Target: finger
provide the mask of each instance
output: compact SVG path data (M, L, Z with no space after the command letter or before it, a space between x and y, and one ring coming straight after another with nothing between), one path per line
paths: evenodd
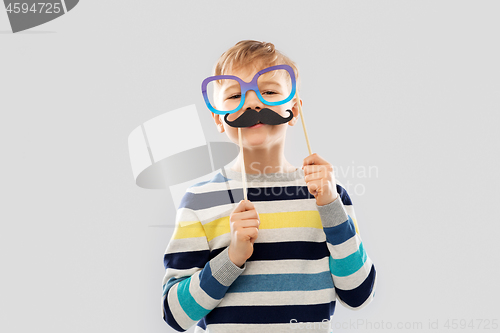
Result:
M323 194L325 185L327 185L327 183L325 181L321 180L316 180L307 183L307 186L310 193L316 196L318 194Z
M260 221L256 219L251 219L247 220L238 220L234 222L233 226L237 229L253 227L258 228L260 224Z
M328 162L316 153L314 153L310 155L303 160L303 165L309 165L313 164L318 165L328 164Z
M316 172L305 175L304 179L306 183L312 181L321 179L327 177L325 170L324 169L317 172Z
M254 209L250 210L248 210L246 211L233 213L230 218L233 220L237 220L254 219L259 219L259 216L256 210Z
M253 244L256 240L257 239L259 230L256 228L248 228L249 234L248 234L250 238L251 243Z
M236 238L241 241L251 241L253 238L254 240L257 238L258 234L258 228L254 227L248 227L250 228L246 228L238 229L236 232Z
M315 195L316 197L319 186L316 182L308 182L307 185L308 190L314 197Z
M326 165L306 165L308 166L303 166L304 174L305 175L322 171L322 170L326 171L328 169Z
M233 211L233 213L236 212L241 212L249 210L256 208L255 207L252 202L251 202L248 200L241 200L237 206Z
M317 195L326 196L333 195L336 197L337 192L335 186L331 185L332 184L330 181L318 180L317 181L313 181L308 183L308 189L310 193L316 197Z

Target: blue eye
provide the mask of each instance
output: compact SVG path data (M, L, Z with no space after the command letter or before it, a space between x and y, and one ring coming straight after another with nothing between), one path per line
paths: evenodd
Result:
M237 94L233 95L227 98L230 99L235 99L240 98L241 95L240 94Z

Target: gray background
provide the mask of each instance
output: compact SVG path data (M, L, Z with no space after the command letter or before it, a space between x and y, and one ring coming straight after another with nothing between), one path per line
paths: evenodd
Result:
M302 79L301 96L312 149L340 169L377 166L377 176L336 175L340 182L357 184L366 190L359 196L350 190L366 250L376 265L380 278L374 303L360 311L349 311L338 304L334 320L342 324L359 318L375 323L421 322L425 332L429 321L439 320L441 329L447 319L498 319L498 247L499 158L500 64L498 1L178 1L110 1L85 0L66 15L26 32L11 34L6 12L0 9L0 28L1 192L1 332L171 332L161 317L163 254L171 235L175 210L168 190L145 190L134 185L126 141L131 130L159 114L195 103L208 141L228 140L217 132L201 96L200 85L221 53L241 39L268 40L298 63ZM289 129L286 155L297 167L308 154L300 124ZM177 127L179 138L189 134L189 125Z

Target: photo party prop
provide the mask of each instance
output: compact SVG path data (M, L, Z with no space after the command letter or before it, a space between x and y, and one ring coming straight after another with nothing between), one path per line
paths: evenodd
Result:
M135 181L138 186L149 189L162 189L169 188L175 207L178 208L187 187L197 182L199 178L214 172L236 158L239 150L231 142L207 142L201 124L195 104L167 112L147 121L133 130L128 137L128 146L132 170ZM185 132L180 129L179 124L189 127L189 131Z
M259 123L267 124L272 125L277 125L289 122L293 118L293 114L291 110L286 110L290 113L288 117L283 117L274 111L268 108L264 108L259 111L252 109L245 110L239 117L232 121L228 119L229 114L224 115L224 119L229 126L236 127L250 127Z
M242 114L238 116L235 114L244 106L245 100L246 92L250 90L254 91L261 102L266 105L271 106L275 106L284 104L296 97L300 101L296 88L296 81L294 72L291 66L287 65L276 65L264 69L256 73L251 82L246 82L234 75L221 75L208 77L202 83L202 94L206 104L210 111L216 114L225 114L224 119L229 126L238 127L238 132L242 170L242 174L244 197L246 201L247 197L247 191L246 176L244 166L241 132L241 127L250 127L260 122L265 124L276 125L288 122L293 118L292 110L286 110L290 113L287 117L283 117L274 111L268 108L264 108L259 111L251 109L244 110ZM298 106L307 145L310 155L312 154L300 102L298 102Z
M238 111L244 106L246 93L249 89L254 91L261 102L266 105L273 106L285 104L291 100L295 96L296 88L295 76L292 68L287 65L278 65L269 67L258 72L249 83L245 82L237 76L227 75L212 76L205 79L202 83L202 93L208 108L214 113L219 114L234 113Z
M40 25L55 19L65 14L74 8L78 4L79 0L49 0L45 1L23 0L4 0L4 3L13 33L29 29Z

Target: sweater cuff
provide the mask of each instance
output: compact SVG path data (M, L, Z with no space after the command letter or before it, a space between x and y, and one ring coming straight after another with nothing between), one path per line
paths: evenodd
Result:
M317 208L320 215L323 227L333 227L338 225L348 220L348 215L341 200L340 196L337 192L337 198L332 202L328 204L321 206L316 205Z
M246 269L246 262L241 268L234 264L229 258L228 251L228 246L225 249L210 261L210 268L212 272L212 276L220 283L228 288L239 276Z

